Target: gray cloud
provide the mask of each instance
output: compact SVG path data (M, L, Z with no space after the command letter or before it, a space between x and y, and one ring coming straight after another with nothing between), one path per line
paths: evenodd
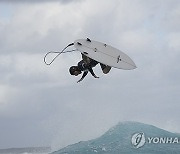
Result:
M15 3L19 2L17 3L30 3L39 2L37 3L41 2L39 3L46 2L54 2L67 3L74 2L77 0L0 0L0 2L6 2L7 3L8 2Z

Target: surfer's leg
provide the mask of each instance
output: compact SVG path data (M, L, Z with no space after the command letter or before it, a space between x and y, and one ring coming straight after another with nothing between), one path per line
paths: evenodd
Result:
M91 62L91 59L85 55L83 54L82 53L82 58L85 63L88 64Z
M111 67L107 65L105 65L101 63L100 64L101 68L104 74L110 73L109 72L111 69Z

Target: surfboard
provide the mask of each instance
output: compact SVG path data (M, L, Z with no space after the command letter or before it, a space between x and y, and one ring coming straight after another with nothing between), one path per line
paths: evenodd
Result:
M103 64L108 65L112 67L119 68L117 69L131 70L136 68L136 65L130 57L123 52L118 49L115 48L111 46L104 43L99 42L97 41L91 40L87 38L88 39L79 39L75 41L74 40L74 45L76 49L80 51L80 52L88 57L89 57Z

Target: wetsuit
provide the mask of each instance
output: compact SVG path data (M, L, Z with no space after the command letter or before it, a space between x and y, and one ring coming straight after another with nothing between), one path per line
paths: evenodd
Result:
M88 63L84 60L81 60L78 64L78 66L79 70L84 71L83 76L80 78L82 79L88 74L88 70L92 75L93 76L95 76L95 72L94 74L92 67L95 67L98 63L98 62L94 60L89 58L89 62Z

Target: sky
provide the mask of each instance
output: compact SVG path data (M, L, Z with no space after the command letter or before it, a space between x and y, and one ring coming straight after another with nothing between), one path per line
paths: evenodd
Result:
M37 146L50 146L55 150L59 149L67 145L83 140L87 140L95 138L103 134L110 128L119 122L128 121L136 121L154 125L172 132L180 132L179 110L180 106L180 68L179 64L180 58L180 0L127 0L59 0L0 0L0 109L0 148L24 147ZM75 65L81 60L81 56L79 52L69 53L61 55L51 66L44 65L43 58L48 51L60 51L67 45L80 38L88 38L106 43L121 50L131 57L138 67L134 70L122 70L113 68L108 75L104 75L98 65L93 71L101 78L96 79L89 75L81 82L77 83L80 77L71 76L68 71L70 66Z

